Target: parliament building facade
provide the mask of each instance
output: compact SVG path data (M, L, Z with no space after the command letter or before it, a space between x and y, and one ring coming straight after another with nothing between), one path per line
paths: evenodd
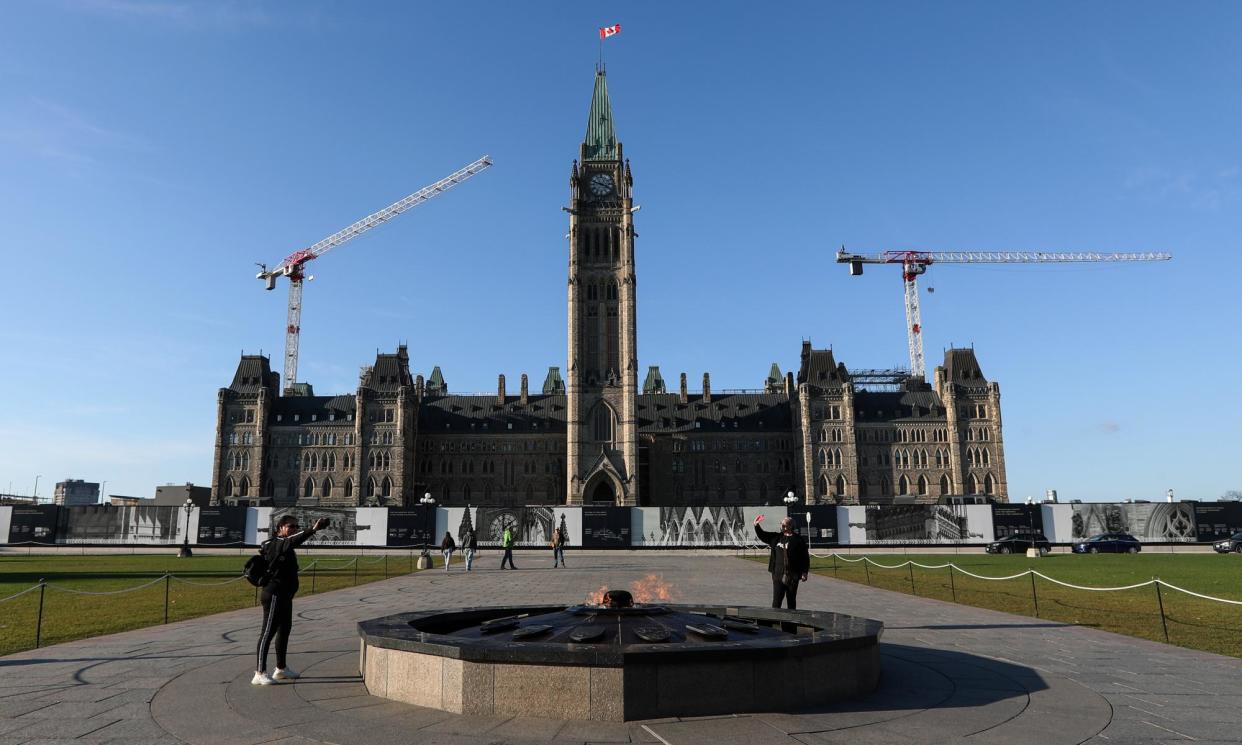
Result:
M973 349L948 349L931 382L909 377L884 379L854 374L832 353L803 341L798 371L782 375L775 363L756 391L713 393L708 375L691 391L684 372L670 391L657 367L648 367L640 388L637 358L633 177L614 128L604 72L597 71L585 138L570 177L567 364L551 368L534 393L524 373L515 392L500 375L496 395L453 395L438 366L425 378L411 373L407 348L377 356L352 394L317 397L305 383L283 392L267 357L243 354L231 385L219 390L212 503L281 506L409 506L429 492L441 506L567 504L638 506L778 503L789 493L810 504L934 503L968 495L1008 502L998 385L984 378Z

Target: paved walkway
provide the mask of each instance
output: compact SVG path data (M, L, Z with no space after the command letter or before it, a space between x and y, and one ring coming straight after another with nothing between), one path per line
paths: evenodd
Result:
M765 714L619 724L457 716L370 697L357 674L357 620L408 610L503 603L508 597L534 603L579 601L601 585L621 587L652 572L663 576L683 602L765 605L771 588L763 565L735 558L653 554L569 554L571 568L551 569L549 556L518 556L521 570L503 573L493 568L499 557L487 555L475 573L432 571L297 600L291 664L305 673L297 683L261 688L249 686L259 612L249 609L0 658L0 743L180 743L231 745L339 743L343 745L640 742L679 745L734 742L755 745L841 743L990 743L1056 745L1072 743L1237 743L1242 740L1242 661L1100 632L898 594L815 576L800 590L801 605L880 619L887 625L883 640L884 677L879 692L861 701L800 715Z

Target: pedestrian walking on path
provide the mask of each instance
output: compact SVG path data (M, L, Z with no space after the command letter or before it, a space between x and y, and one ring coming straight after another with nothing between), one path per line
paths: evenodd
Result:
M761 514L755 518L754 526L758 539L771 548L768 568L773 580L773 608L780 608L783 600L787 602L787 607L792 610L796 608L796 599L799 582L807 580L810 566L809 548L805 539L794 530L794 520L788 516L782 519L780 533L767 532L759 526L765 517Z
M450 567L452 556L456 548L456 543L450 533L446 531L445 535L442 541L441 548L444 558L445 571L449 571Z
M268 563L268 579L261 587L260 599L263 607L263 623L258 643L256 671L251 681L253 685L270 685L280 680L297 678L299 674L287 666L287 645L293 622L292 601L299 588L298 564L295 549L315 534L329 525L328 518L320 518L308 530L300 530L297 518L292 515L284 515L278 522L275 536L262 544L260 550ZM272 675L267 673L267 659L273 639L276 647L276 666Z
M513 547L514 539L512 531L510 527L506 527L502 536L502 545L504 552L502 558L501 569L504 570L506 561L511 569L516 569L513 560Z
M568 542L565 532L558 528L554 529L551 545L553 550L554 564L554 568L558 566L565 566L564 549Z
M472 529L468 531L463 543L463 553L466 565L466 569L468 572L472 570L472 565L475 554L477 550L477 539L475 531Z

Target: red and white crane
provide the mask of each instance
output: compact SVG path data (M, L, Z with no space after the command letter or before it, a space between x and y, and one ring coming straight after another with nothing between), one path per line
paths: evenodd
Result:
M293 390L297 378L303 281L310 278L303 273L306 264L367 231L440 194L479 173L493 164L487 155L442 179L354 223L308 247L291 254L270 270L262 263L256 277L265 282L267 290L274 290L277 277L284 276L289 279L289 289L284 368L284 389L287 394Z
M904 286L908 342L912 376L925 380L925 367L922 337L922 325L917 284L917 278L932 264L990 263L995 264L1036 263L1139 262L1171 260L1172 256L1166 253L1106 253L1090 252L1068 253L1012 251L970 252L942 252L903 250L892 250L870 255L847 254L843 246L836 255L837 263L848 263L850 274L856 276L863 274L863 264L897 264L901 266Z

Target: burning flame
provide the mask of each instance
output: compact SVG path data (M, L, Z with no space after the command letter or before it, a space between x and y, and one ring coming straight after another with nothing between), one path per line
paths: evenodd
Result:
M672 586L664 581L662 577L650 573L645 578L631 583L630 590L636 603L666 602L673 600Z
M664 581L662 577L650 573L642 579L632 582L629 588L635 603L667 602L673 600L672 586ZM610 588L605 585L587 595L586 604L591 605L603 605L605 601L605 595Z

